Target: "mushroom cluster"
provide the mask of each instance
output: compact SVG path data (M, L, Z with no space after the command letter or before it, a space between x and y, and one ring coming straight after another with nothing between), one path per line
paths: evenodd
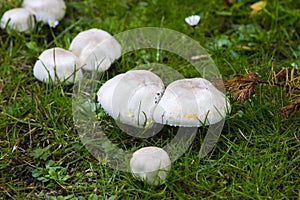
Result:
M209 125L217 123L225 118L227 112L230 108L229 102L225 95L220 91L210 82L203 78L180 79L171 83L165 88L162 80L155 74L147 70L132 70L118 75L109 80L101 86L97 94L99 104L111 117L123 123L137 127L148 127L154 123L186 127L199 127L205 125Z
M39 80L49 83L50 79L54 84L60 81L64 81L67 83L71 83L82 78L82 70L86 70L91 71L96 70L100 72L107 70L115 60L121 56L121 46L117 40L112 35L105 31L100 29L92 28L78 34L72 41L68 50L57 47L45 50L39 57L34 66L33 71L34 76ZM10 32L14 30L19 32L30 33L34 28L36 21L41 21L49 24L50 27L56 27L61 19L63 18L66 12L66 5L64 0L23 0L22 8L16 8L6 11L3 15L0 22L0 27Z
M186 127L197 127L215 124L225 118L226 114L230 107L227 97L207 80L202 78L180 79L172 82L166 87L159 76L147 70L132 70L125 73L117 75L102 85L97 93L97 100L103 109L113 118L124 124L134 127L145 129L150 127L154 124L168 125ZM100 29L93 28L79 33L71 42L68 50L58 47L47 49L40 54L33 68L33 74L39 80L47 83L51 82L55 84L62 81L66 83L73 83L83 78L83 70L101 72L107 70L116 59L120 58L122 51L121 46L117 40L109 33ZM23 0L22 8L15 8L5 12L2 17L0 23L0 27L9 31L14 30L19 32L30 33L35 26L36 21L45 23L54 28L64 16L66 12L66 3L62 0ZM159 147L150 146L142 148L134 152L130 160L130 169L135 178L145 181L148 185L159 185L163 183L166 178L171 167L171 161L167 152ZM192 27L199 22L200 16L193 19L185 19Z
M188 127L197 127L215 124L223 120L230 109L229 101L225 95L220 91L210 82L203 78L180 79L172 82L165 88L163 81L155 74L147 70L132 70L125 73L117 75L103 84L97 92L97 100L100 105L111 117L120 122L135 127L146 129L155 123L175 126ZM130 161L130 168L133 176L140 180L142 180L151 185L161 185L166 178L171 166L170 159L167 152L157 147L145 147L134 152Z
M57 47L45 50L39 57L34 66L33 71L34 76L39 80L47 83L51 80L54 84L60 81L64 81L67 83L72 83L75 81L79 80L83 77L82 70L94 70L103 71L109 68L112 63L115 59L119 58L121 54L121 47L119 43L110 34L103 30L92 28L94 29L87 30L80 33L72 40L69 50L62 49ZM94 58L102 58L99 60ZM103 59L106 62L102 62Z
M0 24L2 29L5 29L7 26L8 32L14 30L19 32L30 33L35 26L35 21L41 21L48 24L51 27L56 27L61 19L64 17L66 10L66 6L64 0L24 0L22 4L22 8L14 8L5 12L2 17Z

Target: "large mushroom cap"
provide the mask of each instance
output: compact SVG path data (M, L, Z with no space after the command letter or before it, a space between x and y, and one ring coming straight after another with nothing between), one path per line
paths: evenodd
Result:
M121 47L117 40L107 32L99 29L94 28L82 32L77 35L71 42L69 50L73 52L79 59L79 65L83 67L83 69L90 70L94 70L103 71L108 69L113 62L121 56Z
M39 58L34 65L33 72L34 76L40 81L49 82L49 77L51 78L54 83L56 83L58 79L62 81L66 81L68 83L78 80L83 76L81 71L80 69L76 69L77 63L77 59L75 55L73 53L61 48L54 48L46 50L39 56Z
M102 86L97 93L98 97L98 101L106 112L114 118L122 123L130 125L137 127L145 127L152 124L153 122L152 116L154 109L157 104L160 97L164 90L164 85L162 81L158 76L151 72L146 70L133 70L123 74L121 74L109 80L104 84Z
M120 74L114 77L103 84L99 90L97 94L98 101L101 105L101 107L105 109L107 113L108 113L112 116L116 117L118 116L117 112L115 115L113 112L113 98L117 97L117 94L114 92L118 89L116 89L119 84L119 83L123 78L125 76L125 72L124 74Z
M177 126L194 127L198 127L203 125L207 125L214 124L220 121L225 118L226 112L229 108L228 100L225 95L213 86L208 80L201 78L193 78L191 79L184 79L175 81L170 84L166 89L162 97L154 111L153 118L157 123L159 123Z
M135 177L144 181L151 185L157 185L162 184L162 182L166 179L169 169L170 171L171 166L171 162L168 153L162 149L157 147L144 147L134 152L130 161L130 167L132 172Z
M35 15L37 21L42 21L49 24L49 26L54 27L58 24L58 21L62 19L64 17L66 10L66 6L64 0L24 0L22 6L24 8L28 10Z
M9 10L4 13L1 19L1 27L3 30L6 26L7 25L9 29L13 29L19 32L23 32L30 33L34 26L34 19L31 13L27 10L23 8L15 8L10 10Z

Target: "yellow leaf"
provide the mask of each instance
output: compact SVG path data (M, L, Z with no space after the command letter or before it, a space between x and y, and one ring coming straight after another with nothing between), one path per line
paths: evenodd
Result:
M254 16L258 12L264 8L266 7L267 3L267 1L259 1L255 3L250 6L252 10L250 14L250 17Z

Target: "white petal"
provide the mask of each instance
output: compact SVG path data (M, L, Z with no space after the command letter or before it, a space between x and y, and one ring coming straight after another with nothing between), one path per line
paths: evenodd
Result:
M200 16L198 15L193 15L185 18L185 22L191 26L196 26L200 21Z
M48 20L48 23L51 28L55 28L59 23L59 21L57 20Z

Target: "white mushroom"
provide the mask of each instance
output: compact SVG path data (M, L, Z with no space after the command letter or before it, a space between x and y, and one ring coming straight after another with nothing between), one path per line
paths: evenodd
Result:
M115 119L120 121L122 123L130 125L137 127L147 127L153 123L152 115L155 107L158 102L160 97L164 90L164 85L162 81L158 76L151 72L146 70L133 70L123 74L121 74L109 80L104 84L102 86L97 93L98 97L98 101L101 105L104 110Z
M107 32L99 29L94 28L82 32L77 35L71 42L69 50L73 52L79 59L79 65L83 67L83 69L88 70L93 70L104 71L108 69L113 62L121 56L121 47L117 40Z
M65 81L68 83L70 83L80 79L83 75L80 69L76 69L77 63L77 59L75 55L73 53L61 48L53 48L51 49L45 50L39 57L34 66L33 71L34 76L40 81L49 82L49 77L55 83L56 83L58 78L61 81Z
M30 33L32 30L34 26L35 22L34 23L34 18L31 13L27 10L23 8L15 8L10 10L9 10L4 13L1 19L1 28L3 29L7 26L9 31L9 29L13 29L19 32L23 32Z
M45 23L48 23L50 27L56 27L61 19L64 17L66 10L66 6L64 0L24 0L22 6L24 8L28 10L35 15L37 21L41 21Z
M147 184L152 185L159 185L163 183L163 182L166 178L169 170L170 170L171 166L171 162L169 156L167 152L160 148L156 147L144 147L134 152L130 161L130 167L131 171L136 178L147 182Z
M191 79L184 79L175 81L170 84L166 89L162 97L154 111L153 115L153 119L158 123L159 123L177 126L192 127L198 127L203 125L207 125L214 124L220 121L225 118L226 111L230 109L229 105L228 100L225 95L213 86L208 80L201 78L193 78Z

